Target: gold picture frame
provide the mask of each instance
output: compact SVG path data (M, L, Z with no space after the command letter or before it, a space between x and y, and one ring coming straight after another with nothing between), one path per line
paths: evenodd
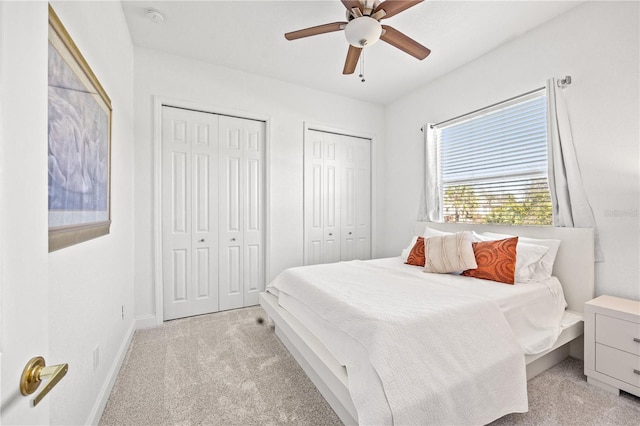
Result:
M111 130L112 108L110 99L51 6L49 4L48 119L48 160L49 252L83 242L109 233L111 221L110 195L111 167Z

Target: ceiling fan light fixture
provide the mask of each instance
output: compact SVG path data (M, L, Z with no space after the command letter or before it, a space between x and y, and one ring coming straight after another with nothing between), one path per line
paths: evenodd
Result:
M345 36L347 40L352 46L361 48L363 47L372 45L379 40L382 33L382 25L376 20L367 16L363 16L353 19L345 26Z

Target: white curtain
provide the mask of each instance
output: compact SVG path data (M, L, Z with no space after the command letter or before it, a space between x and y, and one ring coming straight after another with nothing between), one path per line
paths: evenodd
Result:
M604 261L604 255L601 248L599 238L593 213L584 189L574 146L568 112L564 96L563 89L559 87L555 78L548 79L546 85L548 124L548 175L553 211L554 226L567 227L578 227L593 228L595 233L595 261Z
M418 216L418 221L424 221L437 222L442 220L441 211L441 195L439 180L439 164L437 150L436 128L432 128L431 124L425 124L423 128L425 153L425 172L423 189L421 197L420 208Z

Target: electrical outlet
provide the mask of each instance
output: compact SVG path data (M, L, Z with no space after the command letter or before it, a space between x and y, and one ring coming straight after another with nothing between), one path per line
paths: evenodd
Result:
M96 345L96 346L93 351L93 370L96 371L97 371L99 364L100 360L99 351L99 345Z

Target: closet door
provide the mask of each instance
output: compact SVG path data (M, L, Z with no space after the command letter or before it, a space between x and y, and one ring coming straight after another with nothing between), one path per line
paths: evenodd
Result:
M323 148L324 154L323 169L324 175L322 192L324 205L323 206L323 263L331 263L341 261L341 230L340 226L341 210L340 196L341 192L340 169L340 136L335 134L325 133Z
M305 135L304 158L304 221L305 225L304 246L304 263L308 265L312 264L338 262L342 260L371 259L371 140L308 129Z
M304 263L308 265L313 264L336 262L340 260L340 221L341 217L340 208L340 189L339 144L340 136L334 134L312 130L309 130L305 138L304 159L304 208L305 238Z
M219 137L220 142L219 171L219 260L220 310L230 309L257 304L259 292L264 290L264 211L263 165L265 130L264 122L225 116L220 116Z
M370 167L371 157L370 153L371 145L371 140L348 136L342 136L340 144L342 180L341 189L342 194L341 225L341 260L345 261L357 259L364 260L371 258L371 245L370 241L371 227L371 184Z
M362 260L371 259L371 190L372 186L371 169L371 140L350 137L354 147L355 155L355 221L356 251L355 258Z
M218 281L217 260L218 256L217 211L215 204L215 190L217 186L217 152L218 118L214 115L163 106L162 111L162 225L163 247L162 251L164 312L165 320L218 311Z
M357 258L357 242L356 233L357 213L356 209L357 201L357 191L358 163L356 154L357 150L357 138L342 136L341 144L341 190L341 252L341 260L352 260Z
M323 141L324 133L309 130L305 136L304 159L304 240L305 245L304 250L304 265L310 265L323 263L323 189Z

